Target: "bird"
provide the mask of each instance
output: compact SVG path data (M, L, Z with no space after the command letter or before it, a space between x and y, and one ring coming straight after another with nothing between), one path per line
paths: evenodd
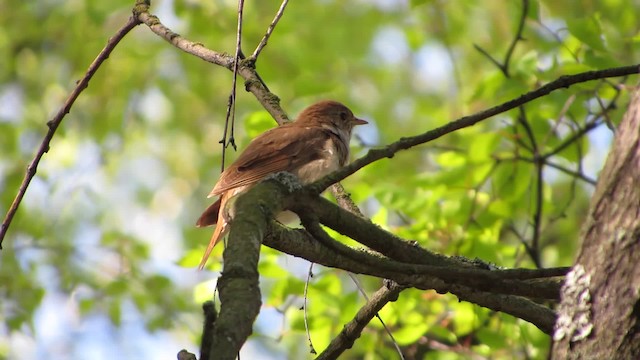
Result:
M205 252L199 265L199 270L203 269L214 247L228 230L231 216L226 208L230 200L259 182L268 175L285 171L296 175L302 184L309 184L346 165L349 158L349 144L353 128L358 125L365 125L367 121L357 118L348 107L339 102L331 100L323 100L305 108L294 121L266 131L251 141L235 161L223 171L208 197L220 196L217 200L205 210L196 222L197 228L215 225L215 229Z

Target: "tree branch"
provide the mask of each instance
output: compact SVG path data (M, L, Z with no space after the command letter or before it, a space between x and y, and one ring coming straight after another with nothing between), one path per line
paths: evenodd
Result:
M50 143L56 131L64 118L70 111L74 103L83 90L87 88L90 81L101 66L122 39L134 28L141 23L138 19L138 11L145 8L146 3L142 0L137 0L136 5L133 10L133 14L123 26L108 40L106 45L90 65L83 78L79 80L67 99L63 105L52 119L47 122L48 130L35 156L27 168L26 174L12 203L4 219L0 228L0 249L2 249L2 243L10 225L31 181L37 172L37 168L44 154L49 151Z
M283 15L286 7L288 3L288 0L283 0L280 7L262 39L251 56L248 58L254 62L257 61L257 58L263 49L266 45L272 33L280 19Z
M211 353L209 359L235 359L240 349L252 331L252 325L259 312L261 304L261 297L259 285L259 276L257 268L260 251L260 247L267 225L267 219L273 218L275 208L271 206L269 200L278 193L269 188L269 183L265 183L263 187L255 187L238 197L235 201L235 212L226 247L223 255L224 263L222 274L218 281L219 296L221 301L219 316L214 325Z
M365 327L387 303L397 300L400 293L403 289L403 287L394 282L386 282L383 286L371 296L369 300L357 313L351 321L344 326L342 330L330 343L327 347L315 360L336 359L346 350L351 348L356 340L360 337L362 331Z
M640 73L640 64L585 72L573 75L564 75L553 81L537 89L522 95L516 98L477 113L463 117L437 128L415 136L402 138L395 142L381 148L369 150L367 154L342 168L309 185L308 188L313 192L319 194L332 184L342 180L367 165L384 158L392 158L397 152L435 140L454 131L469 127L498 114L505 112L544 96L554 91L580 83L600 79Z
M586 358L609 359L637 359L640 355L639 305L640 301L640 267L637 262L640 255L640 226L639 217L640 189L637 184L640 174L640 90L636 90L621 123L618 127L612 148L607 158L590 204L589 211L581 230L582 245L574 266L562 288L562 300L558 309L558 319L553 337L554 341L550 359L579 359Z
M266 219L272 218L273 214L301 202L300 193L291 194L293 190L276 181L268 180L257 185L238 198L228 247L225 251L223 277L220 281L220 297L222 301L219 318L214 331L214 349L227 348L226 356L233 356L251 332L251 325L257 315L260 305L257 277L257 264L260 240L266 233L265 244L276 249L323 265L340 268L356 273L362 273L391 279L405 286L414 286L421 289L433 289L440 293L450 292L462 300L468 301L530 321L544 331L550 332L555 318L553 311L519 296L497 294L481 290L486 287L495 290L500 286L506 292L521 291L526 286L532 287L532 282L525 282L517 286L518 282L507 280L516 277L526 277L526 270L510 271L505 275L498 270L486 270L486 265L473 269L473 262L448 258L447 264L458 265L446 267L404 263L395 268L390 266L399 264L380 257L375 264L369 263L374 257L364 262L359 257L345 256L315 240L304 230L289 230L281 226L268 226ZM411 253L420 253L420 247L411 246ZM535 290L533 296L541 296L542 292ZM355 215L331 205L348 215ZM251 303L249 309L239 304ZM367 228L378 228L369 223ZM558 269L558 275L567 269ZM408 254L407 259L416 259ZM557 280L548 284L557 284ZM397 243L405 243L397 239Z
M157 17L148 13L148 7L138 14L138 19L145 24L156 34L164 39L177 48L185 52L195 56L203 60L223 67L233 71L234 57L208 49L203 44L190 41L184 38L163 25ZM255 62L251 59L246 59L239 62L238 67L238 73L245 81L245 87L247 91L251 92L268 112L273 116L276 121L280 125L289 121L288 117L280 106L280 99L266 88L255 70Z
M416 287L425 290L431 289L443 294L449 292L453 294L463 301L467 301L497 311L507 313L530 322L548 334L552 331L555 315L553 311L528 299L512 295L504 295L481 291L476 288L447 282L435 277L422 276L418 287L412 280L410 276L405 276L376 268L337 253L316 240L306 231L299 229L290 229L273 223L264 241L265 245L282 252L314 262L325 266L337 268L359 274L367 274L384 278L388 278L406 286L416 285Z

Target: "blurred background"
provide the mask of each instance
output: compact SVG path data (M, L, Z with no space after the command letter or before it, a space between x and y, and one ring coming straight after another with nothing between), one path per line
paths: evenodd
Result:
M206 271L195 269L212 231L193 227L196 219L211 202L206 197L219 175L222 158L220 146L232 73L180 51L140 25L121 42L64 119L29 188L0 251L0 359L173 359L181 348L197 353L202 319L201 303L212 298L223 248L217 247ZM316 0L291 2L257 63L258 72L292 118L307 105L326 98L340 100L371 124L356 129L352 157L405 136L415 135L516 97L564 74L632 64L640 59L640 4L634 0L563 1ZM506 267L570 266L579 245L579 228L613 136L608 126L620 121L636 78L585 83L553 94L469 128L366 167L343 182L355 200L378 225L440 253L478 258ZM100 50L130 15L134 1L0 0L0 214L5 215L52 118ZM550 339L529 323L433 292L408 290L380 313L409 359L478 359L545 358ZM247 359L311 359L300 309L309 263L263 247L260 266L263 308L241 357ZM153 0L151 10L169 28L216 51L234 53L237 2L228 0ZM316 265L309 286L307 314L313 346L320 352L366 301L345 272ZM239 82L236 139L239 149L275 123ZM280 5L280 1L248 1L245 6L243 51L252 53ZM373 321L344 358L362 359L397 358L396 352L379 322ZM369 295L382 284L379 278L358 277ZM543 165L533 162L534 154L550 154ZM238 154L230 151L227 163Z

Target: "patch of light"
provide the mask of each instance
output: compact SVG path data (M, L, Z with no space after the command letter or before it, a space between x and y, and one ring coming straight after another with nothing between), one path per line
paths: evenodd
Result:
M377 122L370 117L362 117L370 123L363 126L354 127L353 134L352 142L355 143L359 142L362 146L366 147L370 147L379 145L380 140L380 136L378 128Z
M380 10L386 12L391 12L396 11L403 10L407 9L408 5L408 0L364 0L360 2L367 4L367 5L372 4Z
M175 7L174 4L174 0L162 0L155 3L154 4L156 16L161 19L164 24L168 27L179 33L186 30L185 22L176 15L174 11Z
M22 89L19 85L14 83L6 86L0 90L0 122L10 122L14 123L19 121L23 117L24 109L24 95Z
M24 332L20 331L13 331L8 336L7 340L8 354L7 353L9 359L34 359L38 358L36 352L37 344L35 339Z
M154 215L150 212L143 210L131 215L134 217L128 219L131 226L132 234L149 244L150 256L154 261L167 262L174 262L179 260L182 255L182 233L175 223L168 222L164 217Z
M143 94L140 100L139 106L139 110L142 116L150 123L159 124L166 123L172 116L173 110L173 106L167 97L157 88L152 88Z
M583 170L586 175L592 178L597 179L600 172L603 167L611 148L613 140L613 135L610 129L603 125L588 133L589 145L589 149L583 159Z
M68 353L72 334L71 329L77 329L79 322L78 314L75 308L68 304L67 297L62 294L55 292L48 292L34 316L37 332L36 336L38 345L37 350L39 354L38 358L60 358Z
M374 37L372 44L373 57L377 60L381 61L383 65L400 65L400 63L407 61L410 51L405 35L400 29L388 26L381 28Z
M422 91L434 93L449 93L451 88L455 83L452 64L446 49L442 45L436 44L427 44L419 49L414 58L414 66L416 73L414 80L414 85L418 89Z
M393 107L392 111L394 118L400 121L413 118L415 110L415 103L414 99L410 98L403 98L396 101Z

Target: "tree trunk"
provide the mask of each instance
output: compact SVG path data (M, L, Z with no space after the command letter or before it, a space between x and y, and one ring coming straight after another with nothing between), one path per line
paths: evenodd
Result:
M582 229L583 244L575 264L562 289L562 297L555 328L551 359L640 359L640 90L634 95L622 122L617 131L613 146L599 180L591 203L588 217Z

